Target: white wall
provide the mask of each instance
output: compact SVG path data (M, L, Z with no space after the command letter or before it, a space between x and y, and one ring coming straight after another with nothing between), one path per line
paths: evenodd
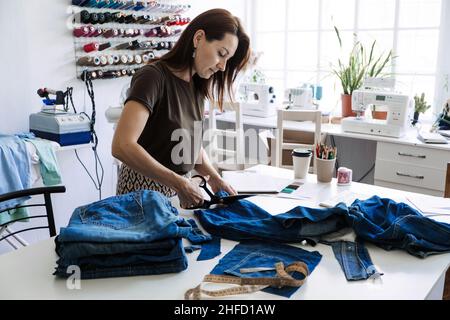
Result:
M39 112L41 105L41 98L36 94L37 88L46 87L64 90L68 87L74 87L73 96L77 111L91 112L91 106L83 82L75 78L74 46L71 32L67 25L70 15L70 0L41 0L37 1L23 0L0 0L0 30L5 30L1 43L0 60L0 133L11 134L28 131L28 118L30 113ZM75 207L98 200L98 194L93 184L77 160L73 151L58 152L58 159L64 183L67 189L65 194L53 195L57 229L66 225ZM108 106L117 106L122 88L131 78L103 80L93 81L97 113L96 129L99 139L99 155L105 170L103 186L103 197L113 196L112 183L112 160L110 149L113 132L111 124L107 123L104 114ZM210 8L222 7L245 20L246 2L241 0L192 0L192 9L188 14L192 17ZM90 171L94 171L93 152L89 149L82 149L78 152ZM24 238L32 242L45 237L46 231L37 231L30 236L24 234ZM7 251L9 247L3 243L0 246L0 253Z

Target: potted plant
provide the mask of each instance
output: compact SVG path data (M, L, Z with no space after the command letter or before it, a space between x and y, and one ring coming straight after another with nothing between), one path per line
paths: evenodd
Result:
M431 106L432 105L427 105L427 103L425 99L425 93L422 93L420 97L416 95L414 97L415 105L414 110L414 114L413 118L412 125L414 125L418 122L419 114L421 113L425 113Z
M359 89L366 77L374 77L387 75L383 73L385 69L394 58L392 51L391 49L387 55L382 54L378 56L375 56L374 51L376 40L374 40L368 53L363 44L359 41L356 42L351 51L348 58L348 62L344 63L338 58L338 65L334 67L332 71L339 79L341 83L343 91L341 95L342 103L342 117L355 116L356 115L352 112L351 103L351 96L354 90ZM339 31L336 27L334 27L341 49L342 47L342 42Z

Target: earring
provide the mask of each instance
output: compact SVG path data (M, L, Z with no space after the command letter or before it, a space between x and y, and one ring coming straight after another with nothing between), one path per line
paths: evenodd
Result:
M196 48L194 47L192 57L193 58L197 57L196 56Z

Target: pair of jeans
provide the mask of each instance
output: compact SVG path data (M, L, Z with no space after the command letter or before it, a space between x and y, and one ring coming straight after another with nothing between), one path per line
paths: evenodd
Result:
M249 201L245 200L239 200L227 206L203 210L196 210L195 215L201 224L210 234L237 241L252 239L281 242L300 242L304 240L315 245L319 240L321 236L338 231L342 228L347 226L347 222L345 217L348 212L347 208L343 203L333 208L308 208L300 206L292 209L285 213L273 215Z
M170 241L158 241L153 244L162 248L150 250L135 251L110 254L108 256L100 255L88 256L80 258L61 258L57 261L58 266L53 274L65 278L71 275L68 271L70 266L79 266L81 279L89 279L130 276L160 274L181 272L186 269L188 265L181 239L173 239ZM169 245L168 249L161 247L161 242L165 242L164 245ZM121 243L115 242L112 246L117 247Z
M166 197L155 191L144 190L128 194L112 197L75 209L66 228L62 228L60 233L56 240L56 250L60 258L55 274L61 276L70 276L66 272L68 265L79 265L82 279L149 274L156 274L181 271L187 268L187 261L182 244L181 237L188 237L192 228L190 224L178 216L178 212Z
M320 261L322 256L318 251L311 252L292 246L272 242L254 241L249 240L241 242L223 257L210 273L216 275L231 275L239 277L249 277L253 278L270 277L276 277L276 272L274 268L276 263L281 262L286 266L294 262L299 261L303 262L307 265L310 275ZM296 287L283 287L281 288L269 287L262 290L262 291L278 295L285 297L289 297L299 289ZM263 271L257 271L249 273L241 273L242 268L268 268ZM294 272L290 275L299 281L305 277L302 274Z
M436 221L422 215L419 211L404 203L398 203L390 199L374 196L366 200L355 200L349 208L347 218L348 224L352 226L356 234L364 240L374 243L386 250L401 249L406 251L410 254L422 258L435 254L450 252L450 224Z
M138 242L147 242L176 237L187 237L191 230L191 226L178 216L178 210L170 204L169 199L158 192L147 190L142 190L136 192L110 197L76 209L72 215L68 226L60 230L59 241L64 242Z

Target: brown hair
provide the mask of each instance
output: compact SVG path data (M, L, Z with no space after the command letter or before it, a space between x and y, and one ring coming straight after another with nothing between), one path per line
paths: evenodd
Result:
M193 78L194 86L198 94L202 95L202 97L217 101L220 109L222 109L224 97L224 93L226 90L231 99L231 87L238 73L246 66L250 56L250 40L243 28L239 19L226 10L222 9L211 9L199 15L192 20L183 32L174 47L169 52L162 56L159 60L178 71L187 70L192 71L193 65L193 60L192 56L194 51L193 40L194 35L199 29L204 30L207 41L222 40L227 32L238 37L239 44L235 53L228 61L224 72L217 72L208 79L204 79L195 74Z

